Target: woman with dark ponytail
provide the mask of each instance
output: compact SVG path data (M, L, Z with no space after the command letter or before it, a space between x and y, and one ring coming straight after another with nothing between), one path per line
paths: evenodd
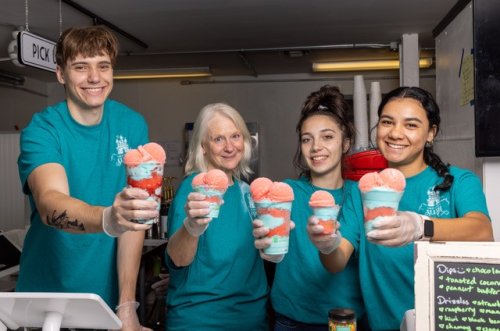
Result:
M337 87L325 85L308 96L302 108L296 128L297 136L297 149L294 160L294 164L299 174L299 178L285 180L293 188L294 196L290 218L296 223L295 229L290 232L290 244L287 256L266 255L261 251L270 245L270 239L264 236L270 231L260 220L254 220L254 228L255 246L260 250L263 258L276 264L274 280L271 291L271 303L276 315L273 331L328 331L328 311L336 307L347 307L353 309L360 320L364 317L364 310L359 281L358 260L354 257L342 272L332 275L322 265L315 246L309 241L306 229L308 219L312 212L308 202L312 194L319 190L327 191L334 197L336 204L343 205L346 196L358 185L354 182L342 178L342 161L354 143L355 133L352 110ZM340 242L340 238L333 232L331 236ZM360 322L358 330L365 330Z
M337 247L329 254L320 254L320 258L327 270L337 272L343 269L349 258L355 252L359 257L360 281L371 330L398 330L405 311L414 308L414 277L413 242L419 240L446 241L493 241L493 234L480 179L470 171L445 164L433 150L433 142L439 130L440 121L439 108L429 92L417 87L400 87L388 93L383 99L378 110L379 120L377 126L377 145L390 167L400 170L406 178L406 187L395 216L380 217L373 221L373 226L367 233L363 224L363 208L359 188L346 200L340 220L343 237L339 246L332 239L320 234L318 226L310 219L307 230L312 241L321 252L327 245Z

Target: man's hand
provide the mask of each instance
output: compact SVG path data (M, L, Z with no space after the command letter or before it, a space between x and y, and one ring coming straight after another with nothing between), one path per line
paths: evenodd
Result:
M117 316L119 317L122 322L122 331L153 331L152 329L144 327L140 325L136 311L140 303L133 301L129 301L131 302L126 302L119 305L116 309Z
M133 222L130 220L143 219L154 219L159 217L158 206L157 202L146 199L150 196L146 191L135 188L125 188L116 195L112 206L105 208L102 220L103 228L104 232L111 236L116 237L128 230L135 231L141 231L149 229L152 225Z

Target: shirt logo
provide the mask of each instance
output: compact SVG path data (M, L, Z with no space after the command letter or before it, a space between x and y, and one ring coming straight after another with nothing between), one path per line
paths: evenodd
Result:
M248 207L250 215L252 220L257 218L257 212L256 207L250 193L246 193L244 196L244 198Z
M117 135L115 139L116 149L116 153L112 154L111 157L111 161L115 163L116 166L121 166L123 162L123 158L126 153L129 149L127 138L121 135Z
M430 217L445 218L450 215L449 209L450 205L449 198L441 196L442 191L435 191L434 186L427 190L427 198L426 202L421 204L419 207L419 213L424 214Z

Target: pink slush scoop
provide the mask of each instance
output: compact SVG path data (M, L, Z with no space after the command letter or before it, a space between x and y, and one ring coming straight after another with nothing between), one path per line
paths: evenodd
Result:
M404 191L406 185L406 181L404 175L399 170L392 168L388 168L386 169L385 169L379 173L380 177L385 184L388 187L400 192Z
M384 184L380 176L377 172L370 172L372 173L367 173L363 175L360 179L358 183L359 188L362 192L366 192L371 190L376 187L380 187L384 185Z
M272 201L280 202L284 202L293 201L294 197L293 191L291 187L287 184L282 182L274 182L270 188L269 191L268 198Z
M154 160L160 163L165 163L166 159L166 153L163 147L155 142L151 142L144 145L143 148Z
M124 159L124 163L129 166L133 166L146 162L155 161L159 163L164 164L166 159L166 153L162 146L156 143L152 142L144 145L145 146L140 146L136 149L131 149L125 154Z
M202 172L195 176L192 181L192 186L205 186L212 189L216 189L220 191L226 191L229 185L229 181L226 174L222 171L218 169L214 169L207 172Z
M267 194L268 194L270 189L273 184L273 182L269 179L265 177L260 177L251 182L250 189L253 201L259 201L266 198Z
M375 172L368 173L362 176L359 181L358 185L361 192L367 192L377 188L382 188L391 189L400 192L404 191L406 185L406 181L404 176L399 170L392 168L387 168L379 173Z
M321 190L318 190L311 195L309 202L310 207L333 207L335 206L335 202L334 198L329 192Z
M193 178L192 182L192 186L200 186L205 184L205 177L206 173L205 172L201 172Z
M222 170L216 169L212 169L207 172L204 178L205 184L212 188L217 189L221 191L223 191L227 190L229 182L227 175Z

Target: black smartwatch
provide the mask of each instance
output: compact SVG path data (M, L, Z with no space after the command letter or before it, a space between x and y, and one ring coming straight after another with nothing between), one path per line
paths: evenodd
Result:
M422 240L431 240L434 235L434 224L432 220L427 216L425 215L421 215L421 216L424 220L424 231L423 235Z

